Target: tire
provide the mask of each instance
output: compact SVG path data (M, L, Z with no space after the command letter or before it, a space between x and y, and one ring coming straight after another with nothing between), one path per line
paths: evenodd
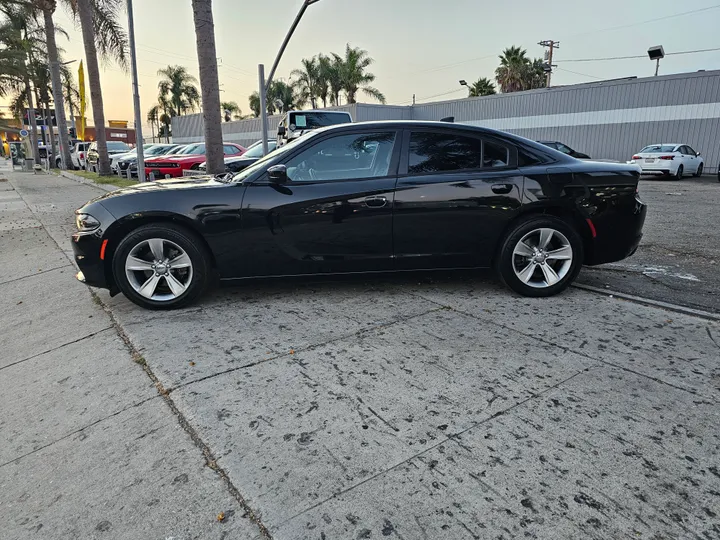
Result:
M673 178L673 180L679 181L682 180L683 176L684 169L683 165L679 165L676 173Z
M113 274L119 289L129 300L146 309L165 310L181 308L197 300L207 288L210 282L211 271L210 256L202 241L197 235L183 227L166 223L143 225L129 233L120 243L114 254L112 264ZM175 268L156 263L159 259L166 263L178 260ZM162 260L157 257L158 251L162 251Z
M496 269L501 280L507 287L524 296L535 297L548 297L562 292L573 282L580 270L584 259L583 241L577 231L564 220L551 216L544 215L540 216L536 215L527 218L517 223L507 232L500 245L500 249L496 259ZM541 251L535 251L531 248L539 248L542 242L546 242ZM553 252L556 257L544 257Z
M694 175L694 177L698 177L702 176L704 167L704 165L702 162L698 167L696 172Z

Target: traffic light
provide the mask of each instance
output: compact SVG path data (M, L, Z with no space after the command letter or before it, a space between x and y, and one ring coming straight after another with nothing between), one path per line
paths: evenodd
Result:
M69 135L71 138L75 138L77 137L76 133L76 129L75 127L71 127L70 129L69 127Z

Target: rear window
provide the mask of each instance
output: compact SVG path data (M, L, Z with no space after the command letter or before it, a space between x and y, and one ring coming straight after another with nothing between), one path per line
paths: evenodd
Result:
M294 125L298 130L311 129L352 122L349 114L345 113L312 112L306 113L291 113L289 120L290 125Z
M640 153L665 153L674 151L675 146L671 145L651 145L642 149Z
M205 144L195 144L186 146L183 150L177 152L177 154L186 155L201 155L205 153Z

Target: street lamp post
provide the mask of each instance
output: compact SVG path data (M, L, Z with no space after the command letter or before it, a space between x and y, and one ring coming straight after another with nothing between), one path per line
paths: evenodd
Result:
M138 175L138 179L141 183L145 181L145 172L142 127L142 115L140 103L136 53L133 11L132 4L132 0L127 0L128 24L128 29L130 49L132 79L136 141ZM128 173L131 177L130 168L128 166Z
M284 52L294 32L308 7L320 0L303 0L302 5L281 46L266 81L262 76L264 69L263 65L259 65L260 82L259 80L261 109L262 139L263 154L267 156L268 150L268 124L267 111L265 105L269 88L276 70Z

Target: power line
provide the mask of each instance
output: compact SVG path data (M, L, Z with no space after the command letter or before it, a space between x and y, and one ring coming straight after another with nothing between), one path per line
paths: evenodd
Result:
M586 77L593 78L599 80L603 80L603 78L588 74L578 72L562 68L561 67L557 67L556 69L562 71Z
M566 63L571 62L585 62L606 61L647 58L647 54L643 55L620 56L612 57L592 58L557 60L560 62ZM720 46L715 48L703 49L666 53L665 56L681 55L690 54L720 51Z
M460 87L456 89L441 93L425 97L418 98L417 101L427 100L459 92L460 91L465 91L465 88ZM409 104L407 103L412 103L413 100L409 100L398 103L398 105Z

